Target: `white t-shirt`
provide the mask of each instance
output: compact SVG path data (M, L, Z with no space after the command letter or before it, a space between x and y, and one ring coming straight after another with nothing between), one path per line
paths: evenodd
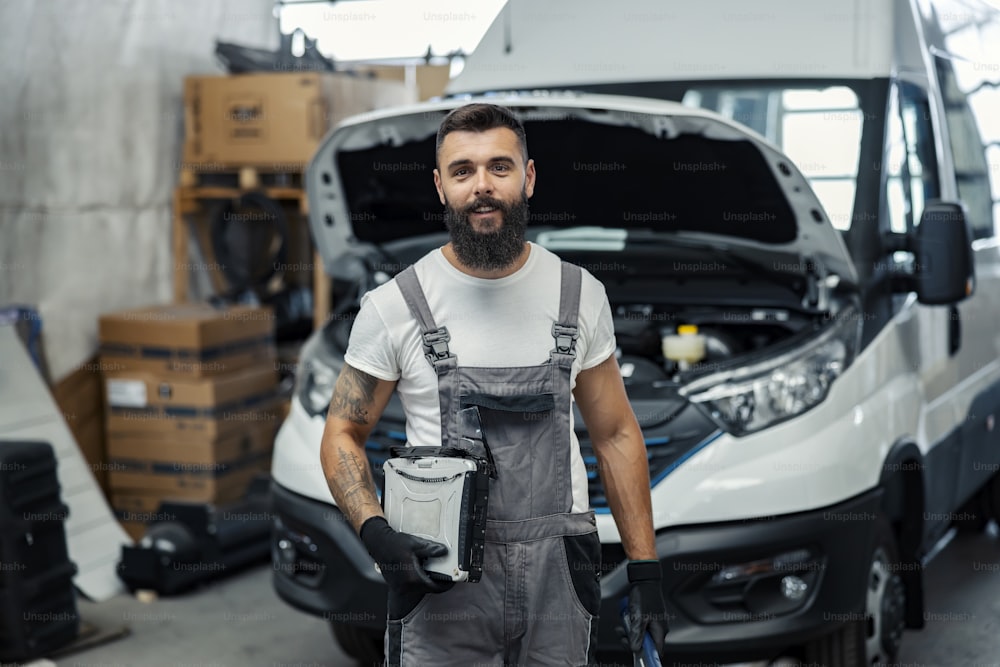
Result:
M465 274L450 264L439 248L427 254L415 264L416 273L437 326L446 326L450 335L449 350L457 356L459 366L496 367L536 366L545 363L555 343L550 330L558 315L561 275L560 258L539 245L531 244L527 261L515 274L497 279L482 279ZM424 355L418 326L393 280L365 294L352 329L345 359L350 366L382 380L398 380L396 388L407 417L406 432L409 445L439 445L441 441L440 406L436 373ZM571 387L575 387L576 374L604 362L614 351L616 346L610 308L603 284L583 269L578 323L579 333L571 376ZM571 475L573 491L573 513L589 509L586 473L575 434L571 431Z

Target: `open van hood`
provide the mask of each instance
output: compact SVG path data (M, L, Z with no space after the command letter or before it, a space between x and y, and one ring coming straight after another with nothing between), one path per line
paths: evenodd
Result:
M536 161L537 183L530 205L529 233L543 227L558 253L558 243L572 243L574 229L579 243L608 244L609 249L629 235L709 243L723 250L732 247L796 259L780 268L786 272L836 274L842 282L856 283L855 271L846 247L803 175L780 150L755 133L712 112L660 100L605 95L549 92L463 97L373 112L349 118L323 140L306 174L312 232L327 273L336 279L357 280L360 268L349 258L386 242L444 232L443 211L433 184L436 132L443 117L454 107L477 100L508 105L525 122L529 154Z

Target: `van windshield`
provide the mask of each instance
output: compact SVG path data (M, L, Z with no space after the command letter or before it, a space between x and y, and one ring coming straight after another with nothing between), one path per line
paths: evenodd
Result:
M837 229L845 230L850 227L854 205L862 133L865 116L856 93L845 85L791 87L778 85L746 86L727 82L716 84L697 84L686 89L681 100L683 104L712 110L751 128L782 149L796 164L810 183Z

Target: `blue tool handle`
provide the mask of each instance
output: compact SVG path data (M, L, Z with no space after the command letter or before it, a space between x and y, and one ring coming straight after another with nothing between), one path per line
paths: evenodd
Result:
M633 654L633 667L662 667L662 663L656 649L654 641L648 631L644 635L641 650ZM629 633L628 606L628 598L627 596L622 599L620 607L622 623L627 637Z

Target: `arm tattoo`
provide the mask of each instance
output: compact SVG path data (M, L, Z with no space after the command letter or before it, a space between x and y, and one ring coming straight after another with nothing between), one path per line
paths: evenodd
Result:
M355 453L341 449L337 454L338 468L328 481L339 507L346 515L352 525L359 529L363 518L375 514L381 513L381 508L375 493L375 485L368 462L358 457Z
M368 407L374 399L374 391L378 382L377 378L346 365L340 375L336 384L330 407L336 416L358 424L368 424Z

